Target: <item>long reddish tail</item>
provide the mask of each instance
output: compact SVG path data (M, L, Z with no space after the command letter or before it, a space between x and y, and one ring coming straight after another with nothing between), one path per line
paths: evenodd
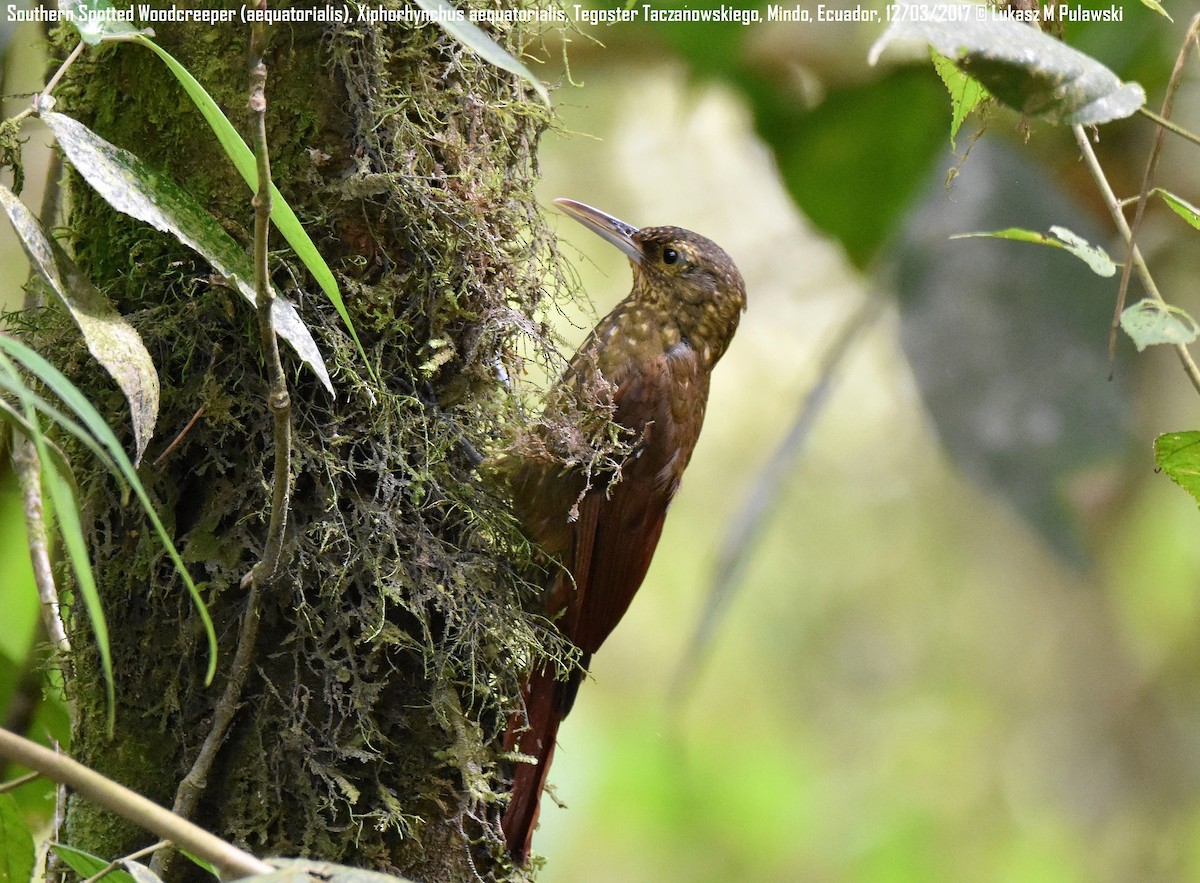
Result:
M540 800L554 752L559 725L570 709L582 677L582 671L575 672L569 681L556 680L551 670L539 669L533 673L524 687L525 716L515 715L505 734L503 747L537 758L537 763L516 763L514 771L510 799L501 822L509 853L516 863L523 865L530 853L532 835L538 819Z

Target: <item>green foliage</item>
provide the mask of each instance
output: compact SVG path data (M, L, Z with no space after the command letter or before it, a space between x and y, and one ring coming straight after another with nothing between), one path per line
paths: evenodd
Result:
M1179 216L1185 220L1192 228L1200 229L1200 209L1177 195L1162 188L1155 188L1153 193L1161 197L1164 202Z
M85 879L90 878L108 869L110 862L85 851L66 844L57 843L50 846L58 857L73 870ZM104 879L116 883L139 883L128 872L118 869L114 869L105 874Z
M205 679L210 684L216 670L217 644L212 622L202 598L124 449L104 418L77 387L38 353L6 335L0 335L0 349L6 356L18 361L52 391L67 408L70 414L64 412L47 400L30 393L14 369L0 375L0 386L21 399L27 407L46 415L88 448L111 474L123 480L138 498L159 539L187 588L201 620L210 651ZM111 669L102 618L96 627L111 697ZM88 603L89 611L95 616L102 614L98 593L93 593ZM41 436L34 426L36 418L31 414L26 418L31 436L37 441ZM75 567L85 569L86 553L82 561L72 553ZM47 464L47 450L38 445L43 467ZM90 570L85 580L91 583ZM70 505L71 515L77 507ZM59 512L60 523L64 516Z
M206 259L229 285L239 291L253 309L256 300L250 258L213 216L165 175L156 174L132 154L105 141L76 120L58 113L44 112L40 116L50 128L75 170L115 209L172 235ZM276 334L286 339L332 395L333 389L325 363L311 333L286 299L277 297L271 312ZM154 404L157 411L157 379Z
M489 63L515 74L528 82L546 105L550 105L549 93L539 79L530 72L528 68L474 24L448 0L416 0L419 6L434 17L434 21L448 33Z
M223 149L253 193L257 191L258 177L253 153L213 99L189 71L154 41L139 35L135 40L150 49L164 62L183 87L186 93L212 129ZM354 325L349 316L333 273L276 185L273 181L271 187L272 209L271 220L318 283L344 322L369 370L370 366Z
M1096 125L1132 115L1145 103L1145 92L1138 83L1122 83L1114 73L1096 60L1000 11L989 10L987 15L978 16L970 6L940 7L918 0L901 0L900 8L915 11L898 15L872 48L869 59L873 65L891 42L913 39L927 42L934 51L948 58L1004 104L1024 114L1043 117L1051 122L1074 125ZM937 13L938 8L957 10L957 15L944 16Z
M931 49L931 55L935 69L946 87L952 102L952 114L950 136L952 149L956 149L956 136L967 116L977 107L990 96L986 89L977 81L970 77L955 65L954 61Z
M57 242L53 240L14 194L0 184L0 200L34 269L68 311L80 330L90 353L120 386L130 409L135 452L135 463L139 462L153 433L159 405L159 380L150 356L136 331L82 273Z
M1050 235L1014 227L991 232L954 234L951 239L984 238L995 238L1026 242L1063 249L1074 255L1084 262L1096 275L1107 278L1115 275L1116 267L1104 249L1090 244L1067 228L1055 225L1050 227Z
M1155 438L1154 448L1156 463L1169 477L1200 503L1200 431L1166 433Z
M26 883L32 878L35 860L35 851L33 839L28 828L12 795L0 792L0 883Z
M1149 346L1162 344L1175 345L1192 343L1200 334L1200 326L1184 309L1146 297L1123 310L1120 317L1121 327L1131 338L1140 353Z

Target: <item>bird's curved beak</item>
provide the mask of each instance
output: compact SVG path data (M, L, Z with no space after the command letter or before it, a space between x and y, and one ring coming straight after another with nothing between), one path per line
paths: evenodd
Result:
M567 198L558 198L553 201L562 211L618 248L636 264L640 264L644 256L640 244L632 238L639 228L637 228L588 205Z

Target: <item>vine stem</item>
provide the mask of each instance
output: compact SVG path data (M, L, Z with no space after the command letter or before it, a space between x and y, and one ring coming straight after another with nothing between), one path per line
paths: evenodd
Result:
M270 167L265 118L267 69L262 59L269 36L262 22L252 25L248 105L252 125L258 182L252 202L255 213L254 255L257 319L268 375L268 405L274 417L274 451L273 490L267 540L261 558L241 581L248 590L237 646L225 689L214 710L212 723L197 758L177 789L173 812L184 818L191 816L204 793L210 773L240 704L244 687L252 667L259 631L262 586L273 578L279 566L291 492L291 436L290 401L272 318L272 308L275 297L270 281L268 263L268 237L272 204ZM155 854L151 867L161 878L172 860L166 851ZM259 9L265 9L266 0L259 0Z
M1159 124L1147 161L1138 195L1127 248L1127 254L1115 304L1109 339L1109 356L1110 366L1114 364L1120 317L1124 308L1132 266L1128 253L1133 248L1139 233L1155 170L1164 144L1166 131L1173 131L1195 141L1195 137L1169 121L1175 95L1180 85L1186 59L1200 32L1200 13L1191 20L1165 92L1160 114L1156 114L1142 107L1142 113Z
M1120 202L1113 191L1100 165L1083 126L1075 124L1072 129L1085 161L1119 232L1129 249L1129 261L1137 271L1148 295L1161 304L1167 304L1151 275L1142 255L1133 238L1131 229L1123 213ZM1195 389L1200 393L1200 371L1185 345L1177 343L1174 347L1184 370Z
M260 21L252 25L249 105L253 134L257 173L257 190L253 200L255 211L254 257L258 327L268 374L268 405L274 417L274 467L272 508L267 540L261 559L243 580L243 585L252 580L268 580L274 576L280 561L291 491L291 439L290 398L280 358L278 344L272 320L272 307L276 296L270 282L268 263L268 238L272 205L272 185L266 127L266 87L267 73L263 55L268 37L265 24ZM259 0L259 7L265 10L267 0Z
M53 751L0 727L0 756L30 768L55 781L67 785L79 795L94 803L213 864L224 879L272 873L276 870L261 860L163 808L150 800L70 758Z

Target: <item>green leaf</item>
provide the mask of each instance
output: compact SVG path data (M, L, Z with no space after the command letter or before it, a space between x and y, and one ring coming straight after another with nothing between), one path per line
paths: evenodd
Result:
M1200 229L1200 209L1176 195L1162 188L1155 188L1154 193L1160 196L1169 207L1194 228Z
M99 592L94 577L80 518L79 507L73 480L68 479L56 464L40 434L35 434L34 439L42 469L42 482L53 502L55 523L62 538L68 561L76 578L76 588L83 600L95 638L105 684L108 736L113 736L115 724L115 686L108 628ZM32 404L27 405L27 419L36 421Z
M148 48L161 58L175 76L213 131L226 154L252 191L257 191L258 180L256 163L253 153L202 85L171 55L145 36L137 36L133 40ZM355 328L346 309L335 277L289 205L276 186L271 183L272 207L271 220L318 283L341 317L373 379L379 382L360 342Z
M1158 436L1154 443L1155 459L1158 466L1165 474L1186 491L1200 504L1200 431L1186 431L1168 433Z
M32 265L69 312L79 328L89 351L114 379L124 394L130 406L135 452L134 464L138 464L153 433L159 406L159 379L151 357L138 333L115 309L107 299L84 275L57 242L48 236L29 210L7 187L0 185L0 200Z
M0 883L28 883L32 876L35 863L35 850L33 838L24 821L16 802L10 793L0 794Z
M952 149L956 150L956 136L966 118L981 102L990 97L986 89L978 82L959 69L952 60L932 50L931 55L936 72L945 85L952 102L952 117L950 137Z
M1174 20L1166 11L1157 0L1141 0L1142 4L1147 7L1173 22Z
M1001 102L1022 113L1045 118L1051 122L1072 125L1094 125L1133 115L1145 102L1145 91L1136 83L1123 83L1113 72L1099 62L1028 25L989 8L900 0L900 14L870 49L869 62L875 64L883 50L893 41L913 39L924 41L978 81ZM954 16L945 16L945 10L957 11Z
M429 14L431 18L449 34L489 63L519 76L531 84L544 103L549 106L551 102L547 91L540 81L519 61L472 22L448 0L416 0L417 4Z
M95 450L103 449L102 461L134 491L164 548L184 582L200 617L209 645L210 656L205 683L211 683L215 670L218 650L214 628L206 607L170 536L154 508L132 464L115 436L102 417L85 397L64 375L37 353L13 338L0 334L0 350L17 360L47 386L82 422L83 428L69 420L55 419L61 426L75 433ZM54 410L39 400L34 400L37 409L54 417Z
M76 577L77 588L83 600L95 637L105 683L107 704L107 729L111 737L115 721L115 697L110 644L106 619L95 582L79 516L79 509L73 479L68 479L69 467L44 438L37 413L44 400L34 394L23 381L16 367L7 356L0 354L0 387L6 389L21 401L24 418L19 424L36 448L44 497L52 502L55 523L62 538L67 559Z
M53 843L50 847L70 868L85 878L94 876L107 868L110 863L92 854L61 843ZM126 872L116 869L105 875L104 880L108 883L136 883L133 877Z
M1027 242L1063 249L1069 252L1085 262L1100 277L1112 277L1116 271L1115 264L1102 248L1090 244L1067 228L1059 226L1050 226L1052 236L1021 228L1010 228L989 232L981 232L952 235L950 239L993 238Z
M214 877L219 878L220 875L215 865L195 855L187 850L180 848L179 852L197 866L206 871Z
M126 859L121 862L128 871L136 883L162 883L162 879L145 865L132 859Z
M1121 326L1134 342L1139 352L1151 345L1164 344L1178 345L1192 343L1200 334L1200 327L1190 315L1180 308L1151 299L1144 299L1124 309L1120 317Z
M117 37L126 37L140 32L129 20L117 16L127 15L127 10L133 9L132 5L117 10L108 0L59 0L58 9L71 23L79 33L82 40L89 45L95 45L106 39Z
M206 259L254 307L257 294L252 284L253 269L248 255L206 210L167 176L156 173L134 155L108 142L74 119L56 112L43 112L40 117L49 126L71 163L93 189L115 209L172 235ZM323 359L311 334L286 299L277 296L271 313L277 333L291 344L299 356L316 374L328 391L333 395L333 388Z

